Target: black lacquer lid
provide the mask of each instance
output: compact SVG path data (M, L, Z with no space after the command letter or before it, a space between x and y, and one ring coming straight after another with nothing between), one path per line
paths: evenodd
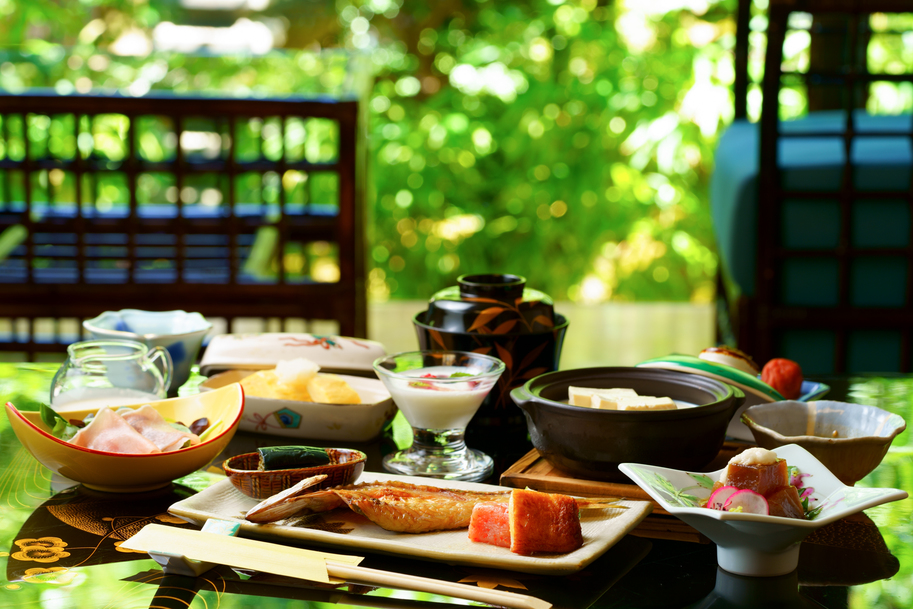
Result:
M434 294L431 299L423 320L429 326L452 332L499 334L533 333L551 330L555 324L554 305L552 299L540 291L525 287L526 279L521 276L509 274L478 274L461 276L457 280L459 285L446 288Z

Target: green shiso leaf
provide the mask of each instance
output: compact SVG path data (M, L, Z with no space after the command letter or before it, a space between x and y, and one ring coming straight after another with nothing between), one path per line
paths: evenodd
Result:
M46 404L40 404L39 410L41 419L49 428L49 432L56 438L66 441L70 441L80 429L74 425L70 424L68 420L55 411Z

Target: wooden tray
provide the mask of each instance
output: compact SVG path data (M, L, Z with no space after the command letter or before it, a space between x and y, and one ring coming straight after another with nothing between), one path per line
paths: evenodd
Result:
M647 501L653 505L653 512L630 533L637 536L659 539L668 539L701 543L709 543L708 539L692 527L667 512L636 484L593 480L578 478L555 468L542 457L536 449L532 450L506 470L500 477L500 485L515 488L529 488L541 491L571 494L581 496L605 496ZM722 469L732 457L754 444L727 440L715 460L703 469L708 472Z

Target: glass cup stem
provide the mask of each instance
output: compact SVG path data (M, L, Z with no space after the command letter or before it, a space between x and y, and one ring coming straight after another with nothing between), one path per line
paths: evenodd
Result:
M384 468L392 472L407 475L415 475L443 479L477 481L487 478L493 472L493 462L491 458L480 451L469 449L464 441L465 429L429 429L413 427L413 444L407 449L398 451L384 458Z
M447 429L443 430L425 429L412 427L413 435L413 440L412 449L418 451L432 451L437 454L444 453L452 453L466 450L465 435L465 429Z

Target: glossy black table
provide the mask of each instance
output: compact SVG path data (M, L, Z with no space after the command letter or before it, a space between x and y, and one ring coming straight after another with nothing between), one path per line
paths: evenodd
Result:
M467 601L431 594L352 585L336 587L218 567L196 578L166 575L148 555L120 548L121 542L150 522L188 526L167 512L169 506L221 479L218 465L223 457L253 450L258 446L289 443L287 439L239 432L211 467L184 478L161 491L123 496L95 492L51 474L23 449L3 416L0 426L0 607L64 609L79 607L271 608L326 604L400 608L474 604ZM569 576L545 576L459 566L366 553L362 566L516 591L542 598L559 608L786 607L909 607L913 591L912 499L877 507L822 529L803 542L798 570L778 578L745 578L717 569L715 545L627 536L584 570ZM833 388L827 398L872 404L896 412L909 421L913 415L913 377L821 379ZM55 366L47 364L0 364L0 400L25 408L45 400ZM908 430L897 438L881 466L858 485L913 489L913 437ZM490 446L478 446L494 454L500 470L531 448L525 437L506 438L493 433ZM399 436L392 429L372 443L351 446L369 454L368 471L380 471L381 456L395 449ZM485 434L476 434L474 446L486 441Z

